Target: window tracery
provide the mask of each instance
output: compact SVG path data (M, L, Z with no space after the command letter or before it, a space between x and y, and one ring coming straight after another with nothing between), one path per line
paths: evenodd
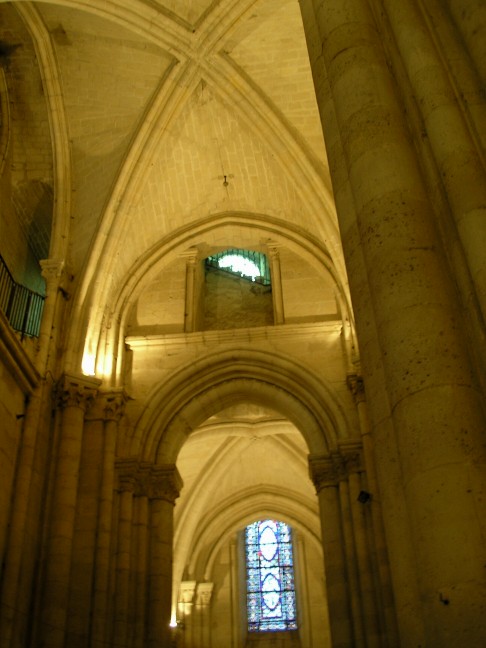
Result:
M283 522L272 520L261 520L246 527L245 536L248 632L258 632L296 630L297 626L292 537L291 528Z

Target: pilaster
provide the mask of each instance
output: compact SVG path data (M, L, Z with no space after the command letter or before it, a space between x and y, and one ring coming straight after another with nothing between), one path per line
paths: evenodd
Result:
M284 324L285 321L283 296L281 274L280 257L277 243L270 242L267 246L267 251L269 259L270 265L272 289L274 313L274 323L277 325Z
M186 264L185 308L184 315L184 332L189 333L196 330L196 318L197 310L196 306L197 290L197 271L198 251L196 247L192 247L181 255L184 259Z
M195 602L196 612L197 630L195 638L196 646L201 646L201 648L210 648L210 634L211 626L210 607L214 585L212 582L202 582L197 584Z

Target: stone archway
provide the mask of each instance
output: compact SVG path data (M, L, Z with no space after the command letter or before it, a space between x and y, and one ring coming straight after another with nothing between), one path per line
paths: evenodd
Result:
M131 516L132 529L141 515L145 521L142 530L149 547L148 559L145 564L146 576L150 584L147 600L150 632L148 636L149 644L166 639L176 591L170 592L175 575L176 587L181 583L191 558L192 532L196 535L201 511L192 520L189 506L204 508L209 500L214 507L219 492L224 493L223 472L217 470L208 489L209 480L198 485L206 492L206 503L194 496L183 511L186 533L177 528L178 545L174 554L172 538L174 531L174 505L183 483L176 466L183 448L198 432L203 424L219 413L249 403L260 408L269 408L276 413L305 440L300 449L299 479L309 491L306 497L313 500L314 514L323 531L323 542L330 609L339 625L345 620L351 626L361 620L362 610L353 619L350 609L350 592L357 582L357 569L364 570L362 576L369 579L370 557L364 519L353 499L364 483L364 469L359 442L350 438L350 430L333 390L293 359L281 355L235 348L199 360L179 370L174 379L154 386L148 395L141 415L131 437L122 444L127 454L118 460L120 503L124 511L117 526L125 525ZM235 444L216 455L218 461L240 455L244 448ZM286 461L278 443L270 450L279 455L279 464L288 466L286 478L290 479L292 462ZM272 500L272 486L262 481L261 492ZM365 553L364 565L358 565L358 544ZM299 493L290 488L288 500L299 499ZM198 452L198 461L207 461L203 452ZM343 555L343 545L350 543L347 554ZM315 498L312 481L318 490L319 498ZM304 515L300 520L303 527L306 519ZM234 491L228 499L239 496ZM174 561L174 575L170 567ZM273 504L269 510L277 510Z

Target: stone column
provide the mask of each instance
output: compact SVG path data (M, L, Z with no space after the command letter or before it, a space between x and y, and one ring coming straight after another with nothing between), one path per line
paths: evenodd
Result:
M362 457L362 443L349 442L340 444L339 448L344 462L349 488L349 502L354 534L354 550L357 564L360 601L360 605L367 648L381 648L383 639L378 616L378 600L373 570L372 553L369 546L364 507L366 500L360 496L364 493L362 476L364 471Z
M344 539L339 496L339 483L343 476L341 467L333 462L330 457L311 457L309 459L310 475L318 494L322 534L322 541L331 638L333 648L350 648L354 646L354 631L349 590L349 581L344 548Z
M409 579L418 579L426 645L437 646L477 645L478 638L486 635L486 618L479 602L484 598L485 475L484 411L463 335L464 328L454 285L450 278L410 134L382 46L384 35L378 30L367 1L302 0L312 8L321 47L321 58L331 87L332 99L350 183L352 202L370 293L363 310L355 309L358 332L372 320L378 332L379 357L363 357L363 370L372 373L375 364L383 363L385 387L396 444L417 570ZM402 548L398 543L390 549L392 567L401 560ZM341 228L345 256L349 251L346 239L351 229L349 222ZM387 476L384 467L379 477L386 486ZM444 601L451 603L446 614Z
M91 641L94 646L101 645L107 641L108 625L108 601L110 582L112 543L112 526L115 479L115 458L118 424L123 413L127 397L123 390L112 390L102 394L103 401L104 423L103 454L101 470L100 498L98 510L97 535L94 564L93 599L91 629Z
M486 20L485 16L486 12L483 0L447 0L447 4L464 40L465 44L483 83L486 84Z
M380 586L378 591L382 618L382 625L384 629L384 643L392 648L398 644L398 634L395 611L392 585L381 507L381 500L377 481L372 438L365 393L363 377L356 375L348 375L347 384L352 394L357 408L361 434L361 440L366 471L366 492L371 497L368 502L372 529L370 541L375 562L378 581Z
M238 646L242 644L244 638L247 633L247 626L248 622L241 605L241 588L239 575L240 561L241 555L239 551L241 548L237 538L231 540L229 549L230 565L230 581L229 585L230 595L231 635L232 646Z
M486 129L485 101L478 86L476 97L472 96L459 103L457 95L458 91L445 58L438 50L435 34L417 5L409 0L398 4L392 0L381 0L380 4L384 6L411 85L420 109L423 123L448 200L448 204L466 257L471 277L484 321L486 317L486 240L486 181L484 153L466 113L468 103L482 105L483 109L479 129ZM461 14L471 8L474 2L461 0ZM474 308L477 302L470 299L469 308ZM483 20L486 21L486 11L483 4ZM439 13L445 9L441 7L434 10ZM454 42L446 43L452 50ZM449 0L449 4L457 5L454 1ZM482 31L486 38L486 26ZM484 53L486 56L486 47L483 42Z
M184 648L193 648L194 644L195 621L194 616L194 599L196 588L196 581L182 581L180 585L179 596L179 604L180 618L182 623L184 636Z
M52 329L55 324L57 319L56 315L59 299L67 297L67 292L63 286L66 280L65 265L63 261L48 259L40 261L41 273L46 285L46 297L43 310L41 326L39 334L38 355L36 359L36 365L39 371L43 374L49 363L49 353L54 350L52 333Z
M95 553L103 448L104 399L98 395L86 415L82 445L75 526L73 542L68 617L66 636L66 644L71 648L84 648L89 640Z
M60 383L57 394L59 407L63 409L59 445L57 454L52 499L51 514L46 561L46 568L42 600L41 622L39 631L40 639L39 645L48 648L64 648L67 611L69 592L73 537L78 488L78 481L85 412L95 398L100 382L94 379L65 375Z
M274 323L277 325L285 323L284 311L284 307L282 287L280 261L278 246L274 244L269 244L267 248L270 266L272 290L274 313Z
M16 473L13 492L14 504L11 509L7 535L1 586L0 623L1 630L0 646L7 648L23 644L25 640L25 619L32 607L32 583L40 546L40 512L48 474L51 413L51 392L54 381L51 371L54 371L50 350L55 347L62 311L60 305L63 301L58 290L64 279L64 262L49 260L41 262L43 276L46 282L46 295L35 367L44 378L30 396L22 426L22 437L18 452Z
M133 648L144 648L145 644L145 626L147 599L148 565L148 546L149 538L148 534L149 512L149 503L146 494L141 494L134 500L136 523L136 538L133 549L133 560L135 572L135 581L130 606L133 611Z
M131 460L117 462L116 468L118 479L118 515L117 544L115 562L114 623L113 644L123 646L128 646L129 628L129 611L131 578L133 570L132 560L133 512L133 505L134 495L140 488L138 477L138 462Z
M344 465L339 455L332 458L334 463L339 466L339 471L342 472L342 477L339 482L338 486L340 510L341 515L344 546L345 561L348 585L348 592L350 604L352 621L353 644L353 648L364 648L366 645L362 609L362 599L361 595L356 552L356 543L351 512L349 486L348 482L346 478Z
M198 632L195 645L201 648L210 648L211 627L210 606L211 598L214 584L210 582L197 583L196 594L196 612Z
M196 266L198 258L198 252L197 248L191 248L182 255L186 262L186 275L185 298L184 331L187 333L195 331L196 317L197 308L196 307L197 288L196 281Z
M151 648L157 648L170 645L171 635L170 631L171 607L173 539L173 508L182 486L182 481L175 465L162 465L153 467L148 478L148 491L150 503L150 540L149 567L148 640L147 645Z

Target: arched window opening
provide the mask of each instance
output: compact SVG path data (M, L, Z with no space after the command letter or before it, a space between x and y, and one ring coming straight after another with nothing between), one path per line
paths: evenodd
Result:
M246 527L245 534L247 604L248 632L266 632L296 630L297 625L292 538L291 528L282 521L262 520L253 523Z
M205 258L204 288L202 310L202 330L219 330L269 326L275 324L272 289L269 264L265 254L254 251L232 248Z
M265 254L254 251L239 249L229 249L220 253L210 256L206 260L207 266L219 268L261 284L268 286L271 284L269 265Z

